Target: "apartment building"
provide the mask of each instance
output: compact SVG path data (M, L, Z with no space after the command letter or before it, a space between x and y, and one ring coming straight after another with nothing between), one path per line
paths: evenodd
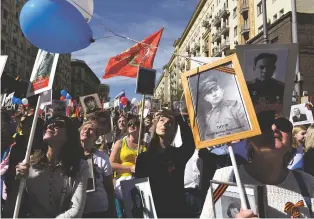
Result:
M84 61L77 59L72 59L71 62L72 73L71 82L71 91L72 97L77 99L80 96L84 96L89 94L98 93L99 91L100 81L99 79L91 69Z
M166 66L169 77L167 77L169 89L164 87L165 91L169 92L170 96L176 94L178 89L182 89L181 80L181 72L190 70L191 66L191 61L181 56L190 58L197 57L223 57L233 53L236 45L246 44L257 35L263 31L263 12L261 0L200 0L192 16L180 38L174 42L175 51L179 56L172 56ZM290 0L267 0L266 9L267 7L267 19L268 27L293 9ZM302 13L305 9L309 13L314 13L313 0L297 0L297 11ZM157 90L162 90L158 88Z
M21 30L19 24L19 14L23 6L28 1L24 0L14 1L16 0L1 0L1 55L8 55L8 59L5 66L1 80L1 93L15 91L17 96L25 97L26 91L38 50L39 49L34 46L26 39ZM63 89L71 90L71 54L60 54L55 76L53 87L53 90L57 92ZM60 98L60 92L56 97L56 98Z

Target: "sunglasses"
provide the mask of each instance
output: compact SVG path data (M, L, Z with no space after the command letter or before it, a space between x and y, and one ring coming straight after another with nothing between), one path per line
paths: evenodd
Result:
M139 126L139 122L129 122L128 125L128 127L135 127Z
M53 121L49 121L51 122L47 123L44 125L44 129L51 128L64 128L65 126L65 121L63 120L55 120Z
M292 133L293 127L292 123L290 121L285 118L277 118L274 122L274 123L279 130L284 132L287 133Z

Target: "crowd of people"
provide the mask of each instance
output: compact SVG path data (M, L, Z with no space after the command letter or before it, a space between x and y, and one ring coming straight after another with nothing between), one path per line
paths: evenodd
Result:
M196 150L189 119L167 108L144 117L141 134L139 116L118 109L102 110L91 115L80 113L67 116L52 113L38 118L29 163L23 162L34 117L34 106L30 104L26 110L22 106L19 111L14 113L1 109L1 217L12 217L14 211L20 180L26 178L26 187L23 194L19 217L45 217L71 218L75 217L94 218L104 218L125 217L125 202L120 183L125 180L148 177L150 185L157 216L161 218L197 218L214 217L211 199L210 181L214 179L229 182L235 182L234 173L229 154L219 154L211 147ZM273 186L267 197L267 218L294 216L284 208L286 202L296 203L304 199L304 207L299 212L302 217L308 218L313 217L314 203L314 125L293 127L290 121L284 118L277 118L271 113L259 113L258 117L262 134L242 141L245 146L245 153L236 153L236 159L242 183L247 184ZM239 209L234 216L238 218L257 218L256 211ZM177 145L174 140L180 132L181 145ZM91 165L93 170L93 178L89 177Z

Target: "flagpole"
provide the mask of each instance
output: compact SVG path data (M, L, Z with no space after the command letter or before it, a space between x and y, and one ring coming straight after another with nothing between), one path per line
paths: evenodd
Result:
M142 107L140 117L140 125L139 132L138 145L137 156L139 155L141 148L141 136L142 130L143 118L145 102L145 94L143 94L142 103Z

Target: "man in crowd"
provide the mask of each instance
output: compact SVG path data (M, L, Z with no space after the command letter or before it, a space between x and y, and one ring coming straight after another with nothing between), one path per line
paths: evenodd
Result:
M220 87L217 77L209 76L203 80L200 84L200 91L205 101L209 102L211 105L211 110L205 114L206 122L204 132L205 136L203 136L204 140L212 139L223 136L248 130L250 129L250 127L242 104L235 100L228 100L224 95L224 90Z
M274 73L276 69L277 55L269 53L262 53L255 57L254 61L254 65L253 69L257 78L252 83L248 82L248 87L253 103L256 104L262 100L269 104L272 103L280 103L282 104L284 92L284 83L273 78Z

